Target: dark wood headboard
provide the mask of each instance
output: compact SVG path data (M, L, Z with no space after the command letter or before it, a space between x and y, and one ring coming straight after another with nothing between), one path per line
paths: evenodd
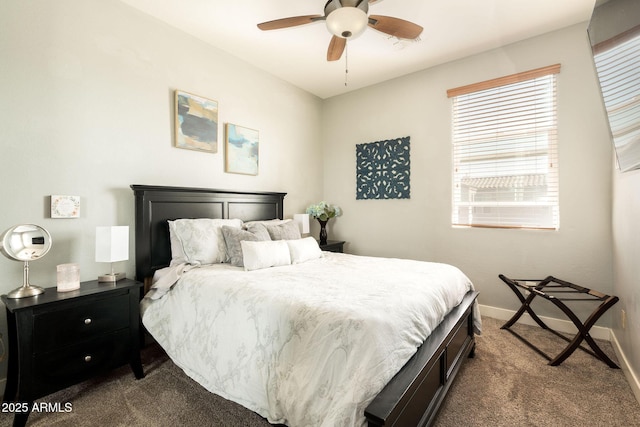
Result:
M286 193L266 192L245 192L211 189L137 185L131 185L135 196L135 247L136 279L147 284L155 271L169 265L171 258L171 251L168 225L167 221L183 218L238 218L245 221L283 218L283 204Z

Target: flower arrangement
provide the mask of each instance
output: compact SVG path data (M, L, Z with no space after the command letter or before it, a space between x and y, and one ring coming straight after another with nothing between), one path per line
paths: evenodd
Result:
M341 208L335 205L331 205L323 201L319 202L319 203L309 206L306 211L307 214L320 221L327 221L331 218L341 216L342 212Z

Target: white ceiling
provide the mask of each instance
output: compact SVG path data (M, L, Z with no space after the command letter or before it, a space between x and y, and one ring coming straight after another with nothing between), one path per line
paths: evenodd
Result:
M323 22L279 30L262 31L257 28L258 23L291 16L322 14L326 0L120 0L125 3L238 57L274 75L322 98L326 98L407 74L433 66L589 20L596 0L380 0L370 5L369 13L400 18L414 22L425 28L418 41L399 40L369 28L358 38L348 42L347 51L339 61L326 62L326 53L331 36ZM348 79L345 87L345 57L348 57Z

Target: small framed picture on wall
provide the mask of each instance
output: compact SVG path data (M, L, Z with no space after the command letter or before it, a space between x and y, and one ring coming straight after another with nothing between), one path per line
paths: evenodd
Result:
M60 195L51 195L51 218L80 218L80 196Z
M225 172L252 175L258 175L259 157L259 131L229 123L225 125Z

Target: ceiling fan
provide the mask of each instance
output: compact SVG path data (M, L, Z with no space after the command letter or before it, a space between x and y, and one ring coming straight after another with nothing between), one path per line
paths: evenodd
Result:
M423 27L405 20L393 17L378 15L368 15L369 5L382 0L328 0L324 7L324 15L311 15L297 16L274 20L258 24L258 28L262 30L270 30L286 28L303 25L320 21L325 21L329 32L333 35L327 51L327 61L335 61L340 59L345 49L347 40L353 39L363 33L367 26L395 37L406 39L417 39L423 30Z

